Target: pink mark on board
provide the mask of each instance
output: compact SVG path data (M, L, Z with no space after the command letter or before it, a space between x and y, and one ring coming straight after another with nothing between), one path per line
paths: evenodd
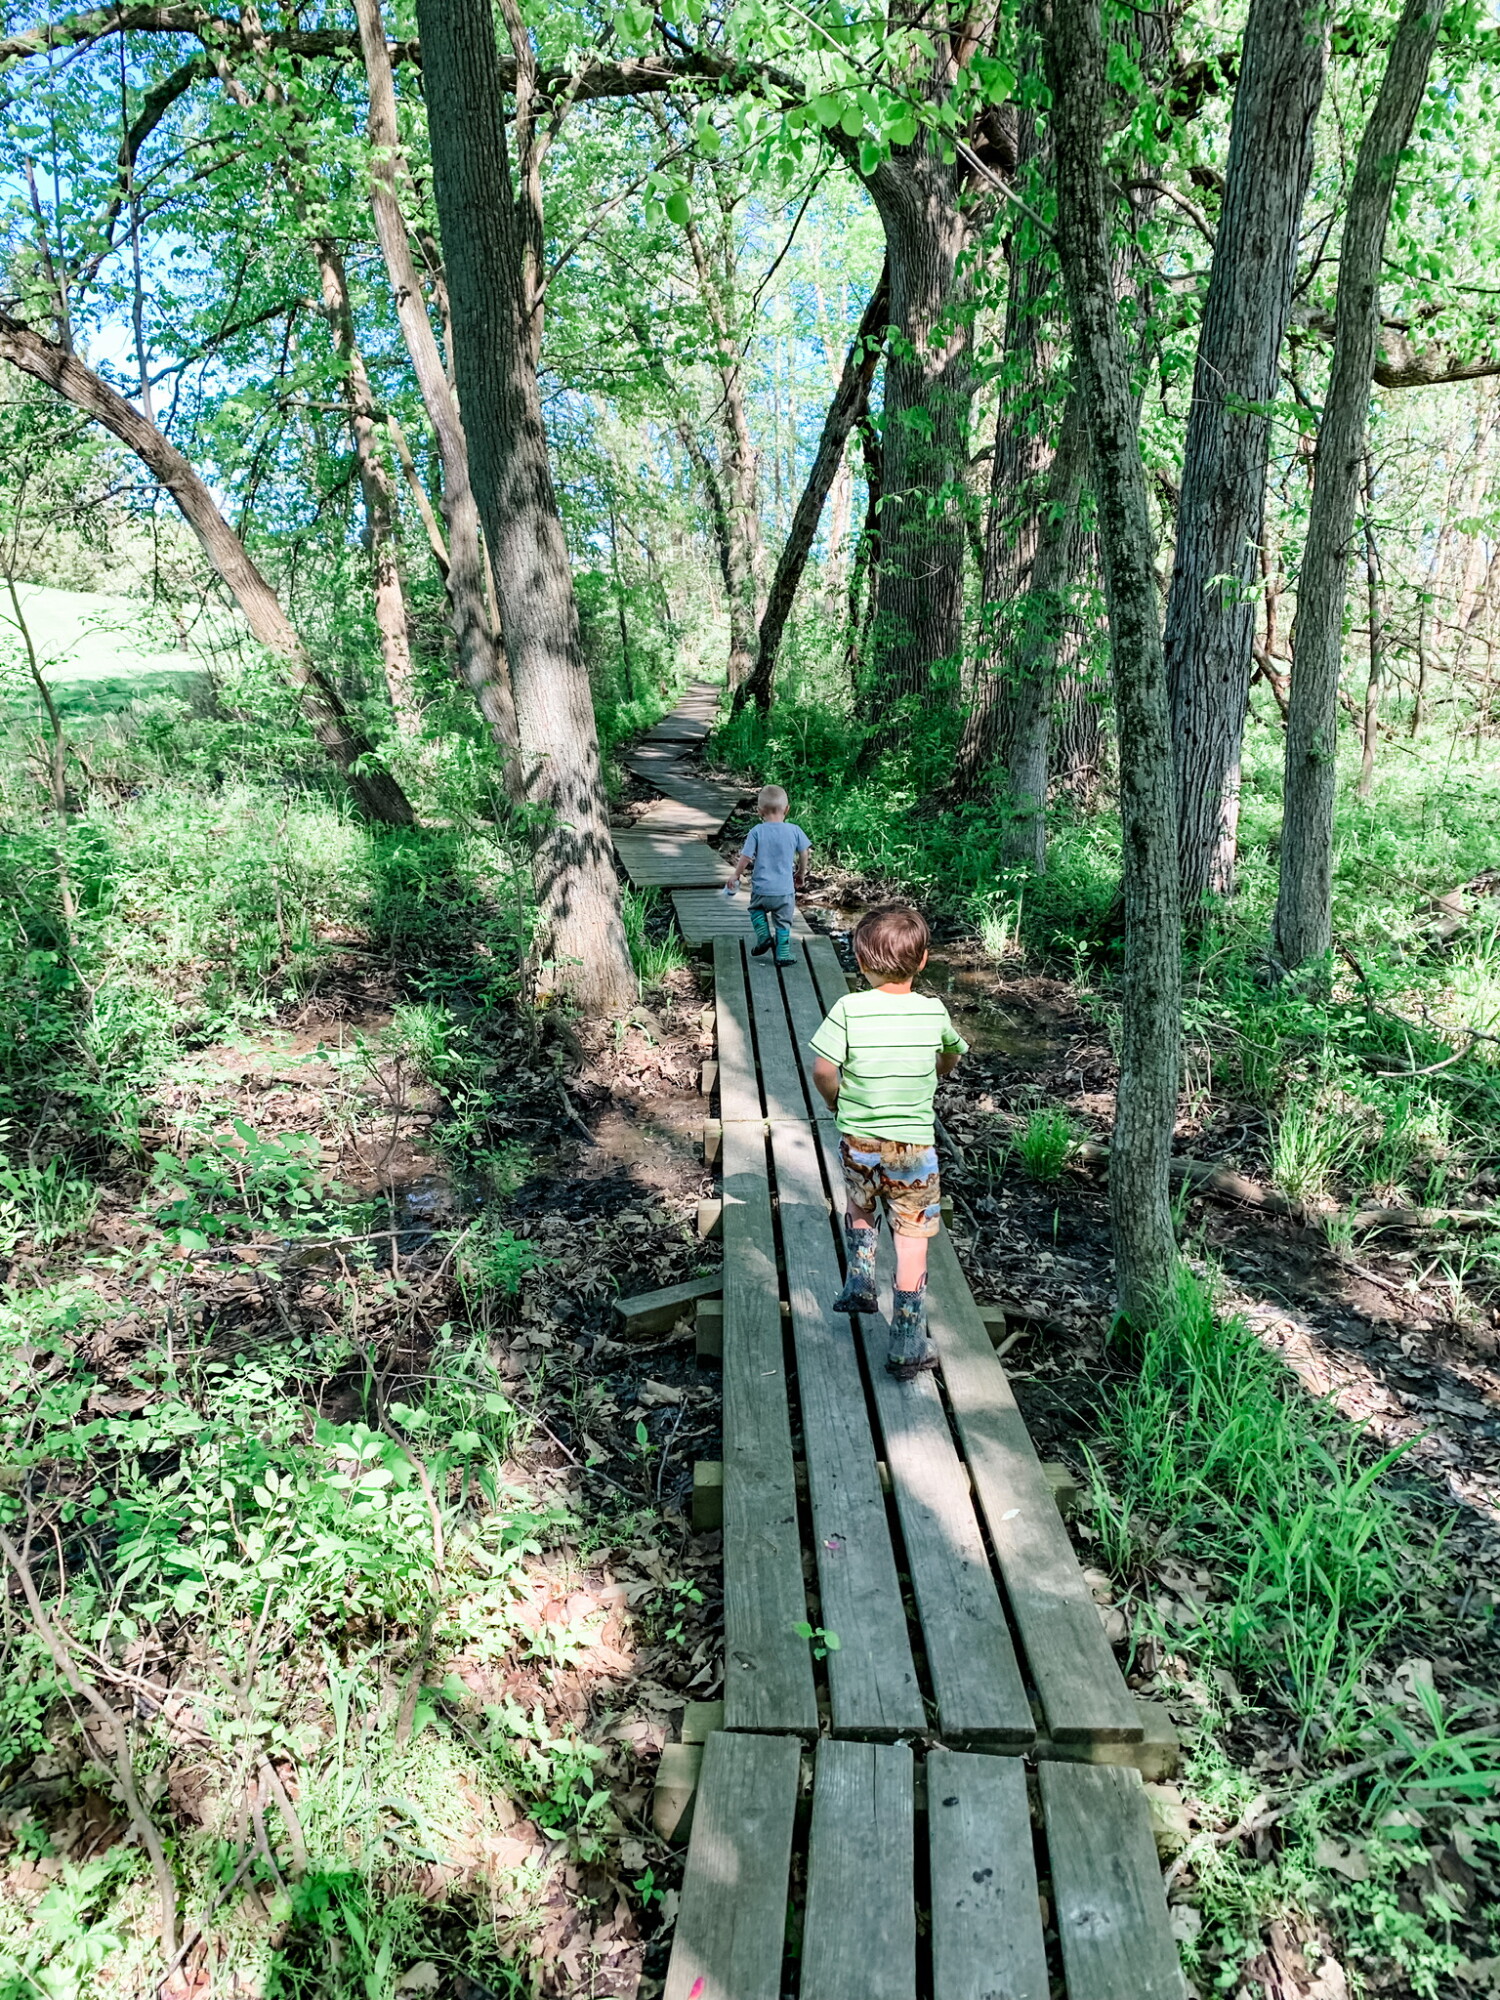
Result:
M694 1982L689 1995L689 2000L701 2000L706 1990L706 1979L700 1975Z

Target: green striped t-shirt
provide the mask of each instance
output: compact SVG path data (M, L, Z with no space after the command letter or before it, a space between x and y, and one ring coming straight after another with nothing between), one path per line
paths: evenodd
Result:
M835 1118L841 1133L918 1145L933 1144L937 1056L943 1051L964 1054L968 1045L958 1034L941 1000L914 992L890 994L870 989L837 999L811 1042L813 1050L838 1065L843 1073Z

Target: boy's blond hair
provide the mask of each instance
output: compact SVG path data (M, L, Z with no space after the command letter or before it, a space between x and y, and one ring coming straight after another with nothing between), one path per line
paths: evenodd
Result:
M786 812L790 806L787 792L781 786L767 785L760 790L757 799L757 810L762 817L771 812Z

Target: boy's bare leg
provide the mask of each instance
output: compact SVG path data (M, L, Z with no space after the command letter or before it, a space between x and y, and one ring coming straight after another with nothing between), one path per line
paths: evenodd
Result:
M896 1257L895 1288L908 1292L921 1290L925 1287L928 1263L928 1241L926 1237L898 1234L894 1238Z

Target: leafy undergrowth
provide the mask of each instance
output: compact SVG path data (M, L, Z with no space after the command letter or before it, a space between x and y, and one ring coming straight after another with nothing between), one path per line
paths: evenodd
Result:
M611 1340L613 1299L702 1269L693 1216L704 1178L687 1142L704 1044L701 999L644 907L633 939L655 1000L587 1050L566 1019L525 1007L526 911L502 831L486 823L378 839L315 799L296 806L248 786L204 798L158 786L69 836L76 915L65 929L48 844L6 838L5 1130L0 1136L0 1558L11 1580L0 1656L0 1995L237 1994L262 2000L632 1994L673 1906L676 1860L649 1824L652 1769L685 1704L717 1692L715 1549L684 1518L693 1451L712 1455L715 1419L683 1329L638 1349Z
M1108 1135L1115 1078L1107 1004L1086 988L985 958L975 941L947 946L936 970L977 1047L941 1095L957 1246L978 1296L1004 1303L1015 1343L1005 1362L1038 1448L1073 1461L1089 1498L1074 1529L1107 1627L1137 1692L1168 1707L1185 1742L1184 1772L1151 1792L1176 1931L1195 1992L1299 2000L1490 1993L1500 1974L1500 1681L1495 1643L1500 1606L1500 1410L1493 1280L1474 1262L1459 1289L1435 1284L1435 1257L1381 1236L1352 1248L1320 1225L1183 1196L1179 1206L1190 1275L1166 1311L1131 1343L1111 1333L1107 1198L1078 1142ZM1202 1084L1185 1103L1180 1144L1264 1186L1275 1166L1275 1123L1245 1097L1238 1049L1225 1034L1215 1048L1222 1098ZM1345 1121L1346 1151L1328 1198L1357 1202L1380 1169L1359 1141L1382 1130ZM1470 1186L1487 1159L1475 1142L1447 1154L1454 1183Z

